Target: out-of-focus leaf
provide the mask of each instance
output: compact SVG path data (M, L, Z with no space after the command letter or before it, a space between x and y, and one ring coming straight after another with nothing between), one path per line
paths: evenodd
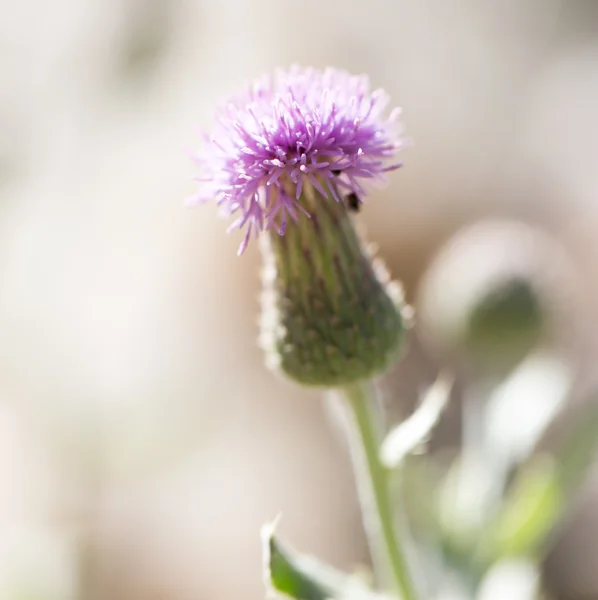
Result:
M444 473L443 467L425 456L419 456L404 464L401 481L403 508L408 519L417 529L437 529L437 514L436 493L437 483L442 477Z
M489 531L489 541L492 547L491 553L496 556L525 555L534 555L543 545L548 535L560 517L562 504L562 497L558 479L556 463L550 457L538 456L521 468L503 505Z
M518 555L533 555L544 550L551 532L555 529L580 485L583 481L588 469L594 462L598 449L598 404L586 408L573 425L568 428L568 433L553 457L537 456L531 459L520 468L511 489L486 538L490 545L483 548L495 556Z
M507 560L499 562L490 569L483 579L476 600L537 600L540 584L540 575L538 565L532 562Z
M387 600L386 597L370 590L360 578L348 575L329 566L312 557L298 554L281 544L274 535L275 523L263 526L262 533L265 583L268 590L275 590L299 600Z
M501 385L495 389L489 399L486 414L486 428L485 435L492 453L507 467L524 459L529 454L567 399L573 379L571 368L556 356L537 353L524 360Z
M435 498L438 525L442 541L443 554L448 561L460 569L473 562L472 558L478 545L482 531L486 524L488 499L491 492L492 482L488 471L483 462L473 455L462 455L454 460L441 483Z
M469 535L483 527L487 516L488 497L492 491L492 480L485 464L480 457L472 455L462 455L454 461L446 475L439 490L437 500L439 504L439 513L446 528L458 532Z
M433 385L428 389L420 405L413 414L399 425L387 436L382 445L380 454L382 462L389 468L394 468L400 465L404 458L425 442L438 422L442 413L448 402L453 382L451 377L446 374L441 374Z
M564 495L571 496L583 481L589 468L594 464L598 449L598 404L594 399L592 403L585 407L573 425L569 427L566 437L555 453L558 467L558 482Z

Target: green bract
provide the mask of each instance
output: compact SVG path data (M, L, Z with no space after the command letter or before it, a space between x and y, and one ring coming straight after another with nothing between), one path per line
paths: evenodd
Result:
M310 219L302 217L281 236L274 231L265 236L264 251L265 255L262 342L268 353L269 363L297 382L308 385L332 387L370 378L385 371L397 358L401 348L405 326L400 288L391 282L382 264L374 261L359 239L347 207L331 197L326 198L309 185L305 188L300 201L311 215Z

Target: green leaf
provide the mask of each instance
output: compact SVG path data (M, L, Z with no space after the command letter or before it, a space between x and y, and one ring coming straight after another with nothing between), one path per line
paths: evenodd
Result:
M544 552L551 534L562 518L580 486L583 482L588 470L594 463L598 447L598 405L593 404L584 408L551 458L544 456L535 456L522 465L498 515L489 529L488 544L482 546L494 556L521 555L532 555Z
M520 555L532 555L542 548L548 536L561 516L562 496L558 480L556 463L551 458L544 456L537 456L520 469L508 495L493 525L490 529L495 553L499 556Z
M572 496L583 482L588 470L595 463L598 447L598 404L593 397L591 404L583 408L573 425L568 428L568 434L555 453L558 466L558 479L561 489L566 496Z
M275 523L263 527L262 532L263 552L266 587L277 591L299 600L381 600L382 596L370 590L361 579L356 576L351 576L335 569L310 556L301 555L296 553L279 542L274 535Z
M541 600L541 565L534 560L509 558L493 564L484 575L480 583L476 596L476 600L506 600L511 597L520 600Z
M420 405L412 415L391 431L382 444L380 455L382 462L389 468L396 468L401 464L407 455L413 452L425 442L438 422L448 402L453 382L452 378L446 373L442 373L425 394Z
M485 425L485 436L488 446L494 457L509 468L524 461L528 457L569 397L574 378L573 369L557 355L543 351L533 353L517 366L503 382L493 390L487 402Z

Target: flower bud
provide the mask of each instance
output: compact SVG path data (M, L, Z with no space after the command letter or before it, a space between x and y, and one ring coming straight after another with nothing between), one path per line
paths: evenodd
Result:
M267 353L268 364L301 384L330 387L343 385L382 373L396 360L402 345L405 322L402 313L402 295L399 285L390 282L386 270L379 261L373 261L356 233L352 218L344 204L321 196L309 185L300 201L310 211L311 219L303 219L280 237L276 232L264 237L263 250L264 257L261 341Z
M537 348L557 344L570 321L571 296L576 285L568 260L558 244L546 234L522 223L506 221L484 221L460 230L435 259L426 275L420 291L419 314L424 338L443 353L454 353L476 367L498 371L509 369L520 362L528 353Z

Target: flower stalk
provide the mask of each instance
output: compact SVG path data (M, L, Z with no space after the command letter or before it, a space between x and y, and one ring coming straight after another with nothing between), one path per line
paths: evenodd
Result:
M343 393L350 411L353 425L353 438L351 442L351 449L366 533L375 564L381 565L384 570L388 572L399 595L402 600L413 600L417 598L404 551L397 536L394 513L391 501L389 470L380 462L379 451L381 441L380 424L375 410L375 398L371 382L357 382L343 388Z

